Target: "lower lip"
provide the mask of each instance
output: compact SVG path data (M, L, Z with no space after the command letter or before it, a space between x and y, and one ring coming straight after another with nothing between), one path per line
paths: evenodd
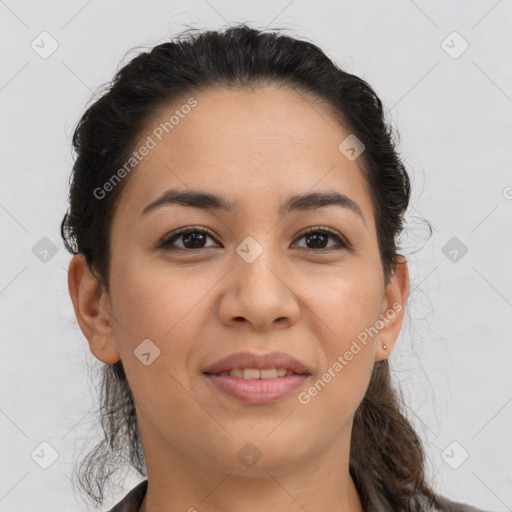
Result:
M283 398L291 393L303 384L309 375L292 375L268 379L244 379L239 377L204 374L207 378L218 390L231 397L244 402L252 404L265 404L275 402Z

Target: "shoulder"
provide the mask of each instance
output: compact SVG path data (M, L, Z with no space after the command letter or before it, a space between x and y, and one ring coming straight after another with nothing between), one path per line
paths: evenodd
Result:
M453 501L447 498L442 496L438 496L439 506L438 508L428 508L428 512L488 512L483 510L464 503L458 502Z
M135 487L119 502L111 509L107 512L139 512L140 507L147 491L148 480L144 480ZM424 512L488 512L467 504L453 501L443 496L438 496L439 507L432 507L427 505L426 500L419 500L424 502Z
M148 482L147 479L139 483L136 487L135 487L119 502L111 509L107 512L139 512L140 507L145 496L146 495Z

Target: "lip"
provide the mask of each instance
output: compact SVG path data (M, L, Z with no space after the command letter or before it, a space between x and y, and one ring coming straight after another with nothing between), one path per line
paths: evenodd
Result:
M251 404L266 404L278 401L290 394L305 382L312 375L305 364L288 354L281 352L273 352L266 354L257 354L246 352L240 352L225 357L214 362L203 370L203 376L218 390L230 397ZM255 368L259 369L282 368L293 371L293 375L268 379L247 379L226 375L218 375L218 373L229 371L237 368Z
M209 365L203 369L203 373L212 374L217 374L226 371L230 371L237 368L253 368L257 369L282 368L292 371L297 374L310 374L311 372L305 364L290 355L283 352L274 351L266 354L258 354L247 352L241 352L235 353L220 359Z
M279 401L291 393L304 383L309 377L309 375L292 375L270 379L253 379L249 380L239 377L204 374L205 378L218 390L230 397L251 404L267 404Z

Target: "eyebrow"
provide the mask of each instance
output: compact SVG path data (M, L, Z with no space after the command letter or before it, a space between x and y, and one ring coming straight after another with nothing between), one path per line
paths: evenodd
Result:
M171 205L177 205L208 210L223 210L231 213L240 204L236 201L227 199L215 194L192 190L183 191L183 190L170 189L166 191L158 198L149 204L142 210L141 215L142 216L161 207ZM350 210L360 216L365 224L365 219L361 209L357 203L345 195L334 191L327 192L318 192L294 195L290 197L280 206L278 211L279 215L284 216L293 211L310 210L333 205L339 206Z

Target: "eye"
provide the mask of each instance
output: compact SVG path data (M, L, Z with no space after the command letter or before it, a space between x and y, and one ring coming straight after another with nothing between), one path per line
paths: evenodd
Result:
M189 227L181 229L162 241L159 247L168 250L185 250L183 251L206 248L211 246L207 246L206 242L208 238L215 240L212 232L204 228ZM177 245L176 242L178 242L182 245Z
M329 228L323 227L308 228L308 230L300 235L299 239L305 239L306 243L310 245L309 247L305 247L306 250L312 250L316 252L319 250L332 249L348 249L348 243L343 240L336 232ZM328 245L329 241L329 237L336 243Z
M181 229L173 233L162 241L159 247L169 251L173 250L178 251L191 251L198 250L218 245L212 232L205 228L200 228L192 226ZM310 228L299 236L299 240L304 239L307 246L301 248L315 252L332 249L348 249L349 245L336 232L329 228L325 227ZM206 245L209 238L215 241L215 245ZM334 243L329 244L329 239Z

